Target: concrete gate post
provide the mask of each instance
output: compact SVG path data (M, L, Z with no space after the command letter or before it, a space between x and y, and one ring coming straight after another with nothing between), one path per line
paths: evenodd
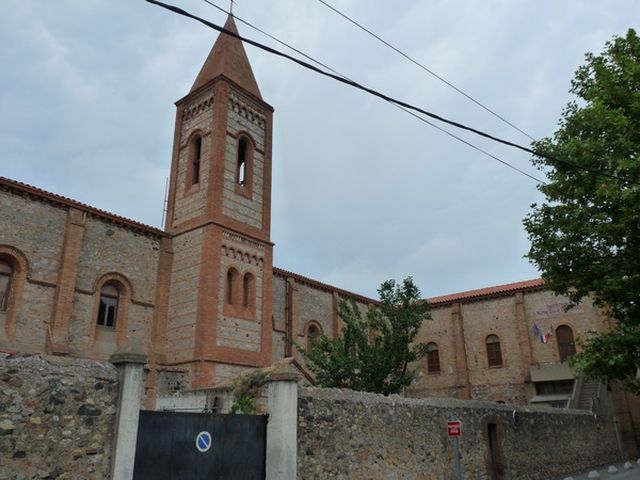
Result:
M269 378L268 389L268 405L269 417L267 425L266 468L266 480L296 480L297 468L297 442L298 380L300 376L296 373L276 373Z
M112 457L112 480L133 480L133 475L139 416L143 384L143 370L147 360L146 355L140 346L127 342L112 355L109 360L118 368L119 390L115 434L115 446Z

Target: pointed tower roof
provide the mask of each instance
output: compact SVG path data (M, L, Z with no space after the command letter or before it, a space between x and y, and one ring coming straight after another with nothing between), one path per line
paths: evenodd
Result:
M241 41L224 33L220 33L196 79L192 87L190 93L196 90L218 76L223 75L247 91L261 99L262 99L260 92L245 51ZM233 16L229 15L224 25L224 28L237 34L238 32Z

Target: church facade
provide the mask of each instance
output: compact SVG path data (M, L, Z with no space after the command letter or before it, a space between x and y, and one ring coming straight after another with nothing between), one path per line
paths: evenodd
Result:
M270 238L272 107L264 101L240 40L222 34L217 40L188 94L177 105L166 223L163 229L154 228L0 176L0 349L106 359L127 341L141 344L149 356L146 398L165 391L211 387L252 368L266 366L288 356L301 360L295 345L303 346L322 333L332 337L342 329L337 307L342 298L353 298L363 310L376 301L273 266L273 244ZM418 339L429 344L429 353L418 363L420 373L406 395L418 396L435 395L468 399L481 399L524 405L531 403L588 408L600 398L602 386L578 382L564 360L575 352L575 339L607 328L606 318L588 302L566 311L567 300L548 292L540 279L432 298L432 320L424 324ZM614 400L624 442L630 444L640 441L640 403L637 398L617 391ZM231 16L224 27L237 32Z

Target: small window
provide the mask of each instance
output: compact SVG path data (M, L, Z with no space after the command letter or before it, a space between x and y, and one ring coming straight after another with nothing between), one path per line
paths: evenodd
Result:
M252 308L254 304L255 290L255 281L254 276L250 273L246 273L243 278L243 308Z
M236 280L238 276L238 272L234 268L230 268L227 272L226 285L226 294L225 296L227 305L233 305L235 302L235 286Z
M321 335L321 330L319 326L315 324L311 324L307 329L307 351L311 348L314 343L318 341Z
M237 162L237 169L236 178L237 184L241 186L245 186L247 181L247 172L248 154L249 146L248 141L244 138L240 138L238 143Z
M488 363L488 367L502 367L503 365L500 342L499 338L495 335L489 335L486 339L486 344Z
M6 311L8 307L10 291L11 287L11 279L13 271L11 267L8 263L4 261L0 261L0 311Z
M556 336L559 353L561 362L565 362L569 358L575 355L576 351L574 338L572 330L569 326L565 325L560 325L556 330Z
M109 284L104 285L101 291L100 302L97 321L97 324L102 326L114 328L116 324L119 299L119 290L116 285L107 283Z
M437 344L432 342L427 345L427 352L426 356L427 362L427 369L428 373L436 374L441 372L440 366L439 353Z
M196 135L192 140L191 145L192 167L192 176L191 181L192 185L199 183L200 179L201 150L202 148L202 138L200 135Z

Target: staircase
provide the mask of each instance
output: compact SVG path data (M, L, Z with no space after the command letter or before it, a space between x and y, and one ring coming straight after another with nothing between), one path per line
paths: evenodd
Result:
M585 380L582 384L580 392L579 397L577 408L583 410L592 410L593 404L595 400L599 397L601 384L599 380Z

